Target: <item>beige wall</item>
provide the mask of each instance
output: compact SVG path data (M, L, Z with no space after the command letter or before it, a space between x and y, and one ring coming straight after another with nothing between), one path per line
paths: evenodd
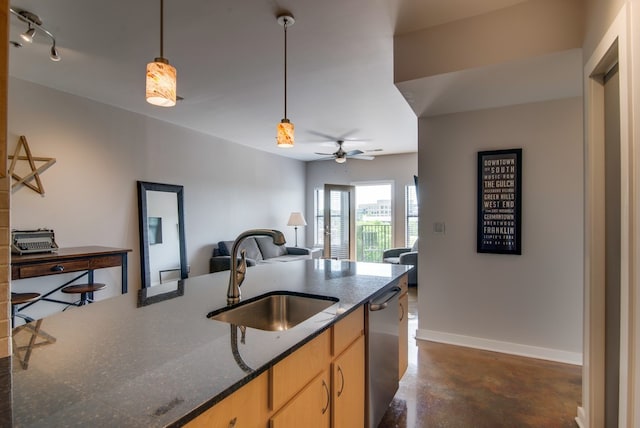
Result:
M617 15L621 8L626 2L625 0L585 0L586 5L585 28L585 34L583 44L584 56L585 62L589 59L595 48L598 43Z
M582 346L582 227L583 223L582 144L582 97L424 118L419 120L419 173L421 184L419 291L419 324L418 337L581 364ZM522 256L476 253L476 179L478 150L523 148ZM432 233L434 222L445 222L445 235Z
M286 226L290 211L303 209L305 198L305 163L231 143L184 128L20 80L11 77L9 81L9 147L12 151L20 135L26 136L34 156L54 157L58 161L41 175L46 193L44 197L24 187L12 194L11 209L13 229L45 227L54 229L58 244L64 247L95 245L130 248L134 251L129 254L129 288L134 294L140 287L139 237L136 180L184 185L187 256L192 276L207 274L213 245L220 240L233 240L242 230L258 227L281 229L290 243L294 240L292 228ZM96 281L108 283L108 288L96 294L98 299L119 293L119 268L96 270ZM52 277L15 281L11 284L16 290L41 292L51 289ZM61 310L60 304L41 302L26 311L31 315L40 316ZM56 276L56 283L68 279L69 275ZM61 300L69 300L68 296L60 295Z
M401 35L394 37L394 82L401 82L456 71L515 61L523 59L581 47L583 32L583 18L584 9L582 0L537 0L525 2L489 13L422 30Z

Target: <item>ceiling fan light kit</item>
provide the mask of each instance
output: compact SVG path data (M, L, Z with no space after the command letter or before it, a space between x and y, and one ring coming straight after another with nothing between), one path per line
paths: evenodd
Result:
M284 30L284 117L277 126L276 141L279 148L292 148L294 145L294 125L287 117L287 28L291 26L296 22L290 13L285 13L277 16L277 21L279 25L283 26Z
M146 98L147 102L153 105L164 107L171 107L176 105L176 96L177 76L176 69L170 65L168 60L163 57L163 0L160 0L160 56L155 58L153 62L148 63L146 69Z

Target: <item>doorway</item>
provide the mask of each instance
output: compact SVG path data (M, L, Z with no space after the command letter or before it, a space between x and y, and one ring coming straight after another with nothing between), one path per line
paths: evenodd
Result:
M326 184L324 186L324 257L332 259L344 259L355 260L355 186Z
M356 184L355 191L356 213L356 261L371 262L382 262L384 250L392 248L393 238L392 228L393 222L393 200L392 195L393 183L368 183L366 184Z
M633 329L634 308L628 304L633 300L633 272L635 264L632 251L634 224L633 194L631 187L633 153L631 149L630 133L631 113L629 101L630 85L630 68L627 8L623 7L584 68L585 96L585 211L583 384L582 406L578 408L577 424L581 427L620 426L634 426L633 400L635 395L633 378L628 375L633 373L633 349L636 345Z

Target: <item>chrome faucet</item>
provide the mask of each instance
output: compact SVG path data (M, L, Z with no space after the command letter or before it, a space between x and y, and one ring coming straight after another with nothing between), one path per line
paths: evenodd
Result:
M240 302L240 287L245 277L247 265L246 264L246 254L244 250L241 253L241 259L238 267L237 256L238 249L242 241L251 236L270 236L276 245L282 245L286 243L283 233L277 230L269 229L252 229L241 233L234 242L230 256L231 274L230 272L229 284L227 292L227 301L229 305Z

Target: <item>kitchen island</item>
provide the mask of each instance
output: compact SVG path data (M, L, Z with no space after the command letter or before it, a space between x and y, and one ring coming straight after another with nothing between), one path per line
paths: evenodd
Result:
M333 305L287 331L265 331L247 328L241 340L236 326L208 319L206 314L226 306L226 294L229 272L222 272L186 279L178 290L168 292L164 301L161 294L152 298L158 302L138 308L134 292L46 318L41 328L57 339L55 343L33 349L26 371L14 363L12 371L12 402L0 420L13 420L14 427L90 426L147 427L182 426L265 373L287 357L322 335L405 275L407 267L399 265L349 262L316 259L289 263L257 266L249 269L241 289L243 301L273 291L287 291L339 299Z

